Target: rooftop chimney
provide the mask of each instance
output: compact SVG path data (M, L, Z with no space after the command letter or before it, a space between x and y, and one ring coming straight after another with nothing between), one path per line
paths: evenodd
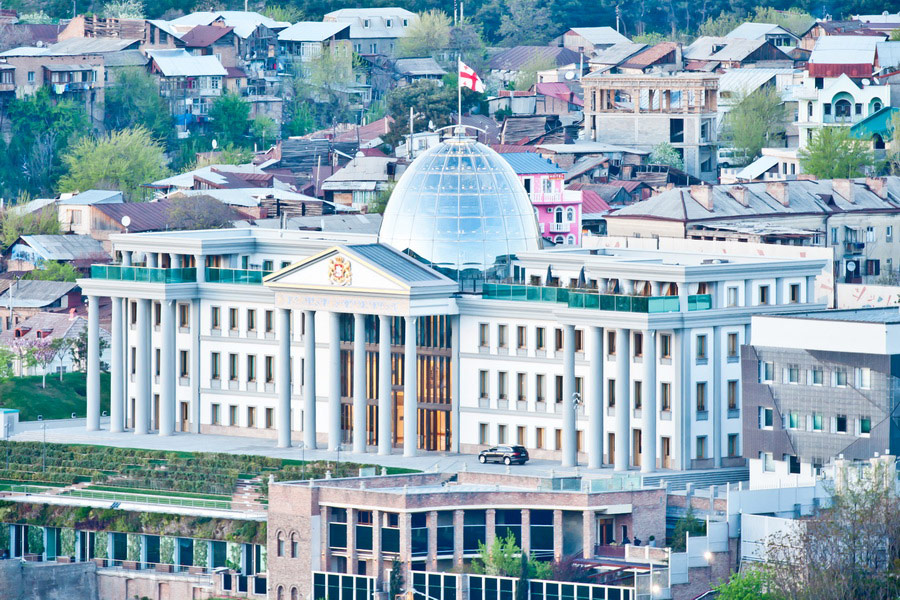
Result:
M781 204L786 207L789 206L789 196L787 183L782 182L766 182L766 192Z
M708 211L713 212L713 187L710 185L692 185L690 188L690 196Z
M845 200L850 203L855 203L854 196L854 184L852 180L848 179L832 179L832 191Z
M740 204L745 207L749 207L749 200L747 196L747 189L745 186L735 185L736 186L731 186L728 190L731 196Z
M887 193L886 178L882 177L866 177L866 186L881 199L887 199Z

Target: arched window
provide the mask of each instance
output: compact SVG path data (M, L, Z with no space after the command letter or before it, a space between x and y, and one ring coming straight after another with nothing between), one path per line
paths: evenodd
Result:
M279 531L277 534L277 541L276 554L279 558L284 556L284 545L285 541L283 532Z
M562 244L564 243L564 239L562 235L557 235L554 240L556 244Z
M574 222L575 220L575 211L573 207L569 207L566 211L566 220L570 222Z
M879 150L885 150L885 143L883 139L880 134L875 134L872 139L873 139L873 145L874 149Z
M291 537L290 542L291 558L297 558L299 555L299 542L298 537L296 533L291 533Z
M875 100L872 104L872 113L880 111L882 107L881 101Z
M563 221L563 211L562 207L557 206L555 210L555 222L558 223L562 223Z
M292 587L291 590L291 600L299 600L299 592L297 587Z
M279 600L285 600L284 597L284 587L279 585L277 588L276 595L276 599Z
M567 238L567 243L570 245L574 245L575 243L575 239L574 235L570 234L569 234Z
M839 99L835 104L835 118L850 118L852 114L852 106L850 102L846 99Z

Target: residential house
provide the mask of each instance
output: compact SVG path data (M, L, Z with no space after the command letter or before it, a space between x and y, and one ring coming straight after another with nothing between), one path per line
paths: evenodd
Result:
M900 113L900 108L892 106L886 106L852 125L850 129L852 137L871 141L876 160L884 160L885 151L889 144L893 144L894 136L894 116Z
M325 193L325 199L337 205L348 207L364 212L373 207L379 194L391 191L392 185L399 176L398 159L394 157L384 157L366 156L359 153L341 169L326 179L322 185L322 189Z
M179 190L167 195L167 199L186 197L208 196L236 209L236 218L260 219L301 216L315 216L324 214L325 203L320 199L296 192L273 187L264 188L258 187L232 188L222 188Z
M739 69L764 62L768 64L779 63L788 68L793 67L793 60L770 41L763 39L746 39L725 37L701 36L683 50L683 57L687 62L685 68L689 70L703 71Z
M409 27L418 20L418 15L405 9L396 7L378 7L376 8L345 8L326 13L322 21L327 22L345 23L350 25L350 36L353 46L353 50L356 54L393 56L397 40L405 35Z
M728 38L751 40L762 40L770 42L776 47L785 51L792 49L800 44L800 37L794 33L776 24L765 23L745 22L740 25L724 36Z
M421 80L431 80L436 81L438 85L442 85L442 77L448 73L431 57L411 58L400 58L395 60L394 65L394 71L398 87L402 86Z
M83 305L83 299L81 289L75 282L65 282L38 280L15 279L1 281L0 288L4 290L0 294L0 331L5 331L13 329L26 319L42 312L68 312L73 309L80 309Z
M536 105L535 109L538 114L566 114L583 111L584 103L579 94L581 90L577 83L547 82L538 82L533 87L536 98Z
M648 48L648 44L627 42L622 42L600 51L590 56L589 61L590 70L592 73L603 72L614 72L617 67L636 54Z
M884 41L883 37L877 36L826 36L817 40L808 61L807 70L809 77L824 81L844 75L856 78L870 78L875 71L876 53L877 45ZM817 85L821 85L821 81L817 81Z
M187 135L187 128L191 123L205 123L210 108L215 99L221 95L227 71L215 56L193 56L183 49L175 50L154 50L146 52L151 60L150 69L152 73L158 76L160 83L160 94L167 101L170 111L175 116L180 135Z
M565 171L550 161L533 152L500 154L510 165L516 173L533 205L541 236L552 241L558 245L581 245L581 206L582 200L580 192L565 193L564 184Z
M578 27L570 29L555 40L557 45L574 51L578 53L590 55L598 51L607 49L616 44L629 42L628 38L620 34L617 30L607 26L600 27Z
M599 235L606 235L606 229L605 216L610 212L611 208L609 203L604 196L613 199L624 194L621 187L611 186L603 184L593 186L589 189L573 190L567 187L566 191L580 193L582 197L582 228L584 232Z
M783 97L794 83L794 68L776 68L756 67L750 68L729 69L720 75L718 85L718 123L721 129L724 120L724 116L746 96L760 90L773 90Z
M881 42L889 38L889 33L875 29L863 22L854 20L848 21L841 21L825 20L816 22L805 32L801 36L800 48L810 51L814 50L819 40L828 37L840 37L846 39L857 37L879 37Z
M874 71L878 74L883 75L896 73L900 67L900 41L888 41L886 42L880 42L876 44L876 49L874 65Z
M440 143L440 132L430 131L424 131L420 132L414 132L412 136L412 143L410 146L410 135L405 133L395 149L395 156L399 158L404 158L412 159L416 158L422 153L432 147Z
M308 63L321 56L326 49L335 55L346 58L346 68L350 70L352 61L352 43L350 39L350 25L345 23L325 22L299 22L278 32L278 62L280 69L306 74L308 70Z
M91 14L75 15L57 35L59 41L82 38L101 38L142 40L146 37L147 22L143 19L132 19L100 16Z
M57 202L57 213L59 218L61 232L73 234L90 235L93 228L91 207L98 204L118 204L124 202L124 196L120 191L98 190L89 190L85 192L60 198Z
M64 339L73 344L87 329L87 318L68 312L39 312L22 320L12 329L4 329L0 335L0 346L15 349L50 343L58 339ZM36 376L48 374L72 372L85 367L76 362L71 352L64 348L54 356L54 360L47 366L36 365L26 366L18 354L13 361L13 369L17 376L29 375ZM110 359L110 337L107 330L100 328L100 338L107 343L102 344L101 362L107 363Z
M592 158L601 158L607 160L614 170L623 165L639 165L647 155L646 151L603 143L578 140L573 143L562 144L556 143L543 143L538 145L538 152L543 156L568 171L585 159Z
M589 198L595 197L600 199L607 205L605 210L608 210L632 204L636 201L634 196L630 193L625 186L619 185L612 183L575 183L566 185L566 190L580 191L584 194L585 212L587 212L587 203ZM640 185L645 185L638 182L628 182Z
M682 73L675 77L660 73L632 75L599 73L587 75L581 81L585 96L584 139L629 147L648 152L662 142L670 143L683 159L686 173L710 182L716 179L717 115L718 76L700 73Z
M798 148L762 148L761 156L744 167L722 168L720 172L720 183L724 184L761 181L781 181L799 178L804 172L798 154Z
M682 70L684 65L681 43L673 42L662 42L638 51L616 66L615 72L634 75L653 72L678 72Z
M91 264L109 262L110 258L100 242L89 236L77 235L23 235L2 252L2 257L7 270L28 271L43 269L48 262L69 263L78 270L86 271Z
M180 37L186 32L177 30L167 21L161 20L147 20L145 36L141 45L141 50L145 50L175 49L180 47Z
M900 229L900 178L891 176L886 178L775 181L729 185L701 185L672 189L612 213L607 219L609 235L652 237L707 238L710 231L725 228L740 232L731 239L749 241L748 235L739 230L760 231L760 227L777 227L797 244L834 248L834 277L848 283L870 282L884 275L896 273L898 265L897 233Z
M582 55L568 48L548 46L517 46L502 51L491 57L488 63L488 68L492 77L503 87L510 83L515 82L522 72L534 71L536 68L543 69L553 66L565 66L579 63L582 59Z
M879 79L852 78L844 73L824 83L821 78L806 77L799 86L795 86L792 91L792 98L798 102L797 125L799 132L799 144L801 148L807 145L817 130L827 126L841 126L848 127L880 111L883 107L891 106L896 86L891 84L881 84Z
M215 56L225 69L238 67L240 63L239 56L239 39L234 32L234 28L224 25L217 21L210 25L197 25L181 36L179 46L183 47L188 53L194 56Z

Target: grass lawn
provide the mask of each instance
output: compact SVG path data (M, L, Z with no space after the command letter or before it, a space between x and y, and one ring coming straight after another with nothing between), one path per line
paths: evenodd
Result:
M48 374L46 378L46 389L42 388L42 376L14 377L0 383L0 407L20 410L19 420L24 421L34 421L40 414L45 419L69 419L73 412L79 417L86 417L86 375L82 373L66 373L61 382L58 375ZM109 412L109 373L101 373L100 383L101 393L101 411Z

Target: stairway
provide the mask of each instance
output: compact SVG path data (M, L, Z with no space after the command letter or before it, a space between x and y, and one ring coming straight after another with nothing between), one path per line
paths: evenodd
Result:
M662 481L666 482L669 491L677 491L686 489L686 484L691 483L694 489L700 489L707 488L713 485L721 485L743 481L749 481L749 467L732 467L711 470L695 471L684 471L647 476L643 476L643 487L659 487Z

